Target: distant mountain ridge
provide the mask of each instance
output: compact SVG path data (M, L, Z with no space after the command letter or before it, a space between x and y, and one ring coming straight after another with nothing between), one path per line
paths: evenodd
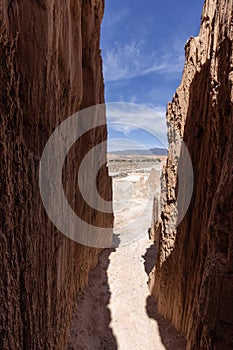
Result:
M144 149L136 150L138 149L132 150L124 150L108 152L109 154L118 155L122 155L145 156L155 155L158 156L167 156L167 152L168 152L166 148L152 148L154 149L142 150Z

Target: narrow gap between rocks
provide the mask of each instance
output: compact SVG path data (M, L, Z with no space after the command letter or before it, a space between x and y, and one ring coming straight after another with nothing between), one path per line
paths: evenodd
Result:
M180 350L185 349L185 341L182 336L178 334L172 326L159 315L154 299L150 294L148 283L149 276L153 271L155 264L157 252L155 246L150 238L151 215L154 202L159 203L160 187L160 176L165 157L144 158L143 165L141 157L126 158L110 155L108 161L109 170L113 180L114 208L115 221L114 233L118 239L119 247L114 249L106 249L100 254L98 266L90 273L89 284L85 291L79 295L77 302L77 309L74 314L70 337L67 349L71 350L120 349L124 350L133 349L163 349ZM158 214L154 212L153 217L155 221Z

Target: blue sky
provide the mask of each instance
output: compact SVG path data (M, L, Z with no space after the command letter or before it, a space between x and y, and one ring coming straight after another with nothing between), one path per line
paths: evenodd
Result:
M142 114L141 119L145 121L145 132L142 121L138 127L124 127L124 117L119 116L122 126L109 125L109 139L130 139L146 147L162 147L158 140L158 134L153 131L154 139L150 137L150 123L153 130L154 118L163 119L163 133L166 134L165 119L166 103L171 100L174 93L180 82L184 63L184 47L189 37L198 35L203 4L204 0L197 0L190 2L182 0L178 1L167 0L161 1L149 0L145 1L139 0L105 0L105 12L101 34L101 46L104 66L105 96L106 102L127 102L142 105L151 109L151 118ZM135 115L126 114L128 123L135 122Z

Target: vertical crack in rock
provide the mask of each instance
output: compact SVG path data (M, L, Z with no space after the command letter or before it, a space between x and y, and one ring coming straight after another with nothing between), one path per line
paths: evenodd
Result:
M233 234L233 135L232 131L233 119L232 105L233 99L233 0L207 0L204 5L199 36L191 38L186 45L186 61L182 81L167 109L167 120L183 138L191 157L194 170L194 192L188 212L179 227L171 233L167 226L168 217L177 195L177 171L171 156L171 147L175 142L173 135L168 132L170 145L169 154L162 182L162 206L165 202L160 221L153 228L154 235L159 251L155 268L150 277L150 287L158 303L159 312L174 324L177 329L187 336L187 349L231 349L233 345Z
M64 237L51 223L45 211L39 192L39 164L42 153L49 136L60 123L79 109L104 102L102 68L99 45L100 37L100 25L103 14L103 0L71 0L15 1L3 0L0 4L0 58L1 62L0 79L1 100L0 105L0 174L1 178L0 189L1 196L0 209L0 264L1 268L0 291L0 349L64 349L68 336L74 302L78 291L87 284L89 270L97 264L99 250L79 245ZM90 132L71 149L64 167L64 188L68 199L74 210L82 212L96 224L111 227L112 223L112 216L94 212L84 204L77 189L77 166L88 148L106 139L106 127L101 127ZM111 200L111 184L106 166L103 166L98 175L98 187L101 195L107 200Z

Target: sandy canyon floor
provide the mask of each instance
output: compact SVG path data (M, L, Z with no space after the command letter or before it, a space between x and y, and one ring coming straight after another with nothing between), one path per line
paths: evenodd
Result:
M151 188L151 184L160 173L162 164L154 159L140 160L136 159L123 161L114 160L109 163L110 172L113 177L115 225L114 231L119 248L105 249L99 257L99 264L90 274L89 284L85 291L79 295L71 329L70 339L67 348L69 350L113 350L117 349L124 350L158 350L162 349L173 350L180 350L185 349L185 340L158 314L156 304L151 296L147 285L148 275L154 267L157 252L153 243L149 240L148 229L151 223L152 203L151 193L156 193L157 188ZM151 180L151 168L155 169Z

